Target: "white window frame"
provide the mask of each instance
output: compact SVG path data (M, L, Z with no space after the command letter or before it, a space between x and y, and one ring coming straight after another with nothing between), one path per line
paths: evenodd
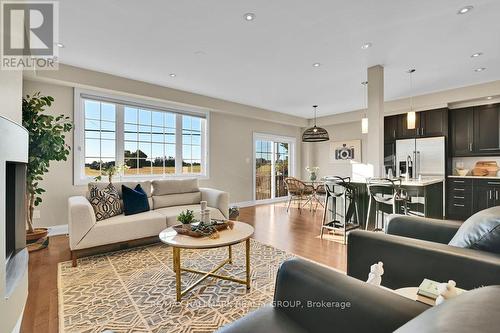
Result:
M137 105L141 105L146 109L165 109L166 112L171 112L182 115L200 116L206 120L202 124L201 151L201 162L203 173L199 174L182 174L182 117L176 117L176 160L180 158L181 163L176 163L176 174L136 175L124 175L120 176L120 180L127 181L136 181L158 179L195 178L204 180L209 179L210 163L209 155L210 147L210 110L204 108L191 106L178 103L133 97L131 96L86 89L74 88L74 111L73 160L73 185L86 185L90 182L94 181L94 177L85 176L85 123L84 102L85 98L82 95L95 97L95 100L114 100L118 103ZM123 163L124 131L122 118L124 112L118 112L118 109L123 109L123 105L116 104L117 109L116 128L116 146L115 155L116 163Z
M281 197L275 198L275 189L274 184L271 188L272 193L270 199L265 199L257 200L256 197L256 144L255 144L257 140L264 141L268 141L288 143L289 145L289 150L288 154L289 158L289 177L295 177L297 161L296 160L296 138L292 137L266 133L254 132L252 140L253 151L252 155L253 163L253 176L252 174L253 183L252 187L253 191L253 200L262 203L267 202L282 201L288 198L286 197ZM272 164L271 176L274 177L275 170L274 169L274 161ZM275 156L275 149L273 143L272 152L273 160Z

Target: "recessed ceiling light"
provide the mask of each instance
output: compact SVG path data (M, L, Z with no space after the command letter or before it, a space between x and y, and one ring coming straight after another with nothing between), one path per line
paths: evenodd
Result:
M253 21L256 17L257 16L253 13L248 13L244 14L244 19L247 21Z
M481 72L487 69L484 67L480 67L482 68L477 68L473 70L476 72Z
M56 46L60 48L64 48L64 44L60 43L56 43Z
M484 54L482 52L478 52L473 54L472 53L471 58L475 58L480 56Z
M372 43L368 42L366 43L365 43L360 47L363 49L367 49L371 47L372 47Z
M176 77L176 74L174 73L170 73L169 76L172 77Z
M319 67L322 65L320 63L316 62L315 64L314 62L312 66L315 67Z
M490 100L494 98L491 96L486 97L487 100Z
M474 7L469 5L469 6L462 7L457 13L457 14L462 15L467 13L473 9Z

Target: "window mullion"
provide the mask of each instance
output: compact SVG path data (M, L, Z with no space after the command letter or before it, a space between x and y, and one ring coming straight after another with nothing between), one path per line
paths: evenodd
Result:
M122 165L125 163L124 158L124 106L120 104L116 104L116 120L115 118L116 123L115 140L116 140L115 145L115 161L116 165Z
M175 146L176 151L175 162L175 174L182 174L183 166L183 162L182 164L183 158L182 153L183 151L182 146L183 148L182 135L182 115L178 114L176 114L176 127L175 131L176 135Z

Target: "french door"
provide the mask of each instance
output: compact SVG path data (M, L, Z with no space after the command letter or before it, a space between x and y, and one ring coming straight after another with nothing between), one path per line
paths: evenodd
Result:
M273 135L254 133L254 200L270 200L288 196L285 186L285 178L294 175L294 160L295 138L275 136Z

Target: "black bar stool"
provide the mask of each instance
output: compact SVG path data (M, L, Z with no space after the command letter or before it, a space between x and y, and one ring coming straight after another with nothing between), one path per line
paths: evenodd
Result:
M323 238L324 230L326 229L334 232L340 230L343 234L343 244L346 244L348 231L355 229L359 227L359 216L358 207L356 203L356 188L350 184L350 177L344 177L333 176L331 177L325 177L324 187L325 191L325 206L321 231L320 238ZM337 211L337 199L343 200L343 214L339 214ZM331 221L326 222L328 212L332 213L333 217ZM356 223L352 222L354 217ZM329 206L331 202L331 207Z
M401 205L402 212L406 215L408 214L407 197L406 190L401 187L401 179L375 178L369 178L367 181L367 187L369 198L368 210L365 230L367 230L370 219L372 205L375 204L375 222L374 231L380 231L384 230L384 209L381 209L381 205L387 209L388 205L392 209L392 213L395 214L397 210L398 205ZM379 228L379 212L382 212L382 220Z

